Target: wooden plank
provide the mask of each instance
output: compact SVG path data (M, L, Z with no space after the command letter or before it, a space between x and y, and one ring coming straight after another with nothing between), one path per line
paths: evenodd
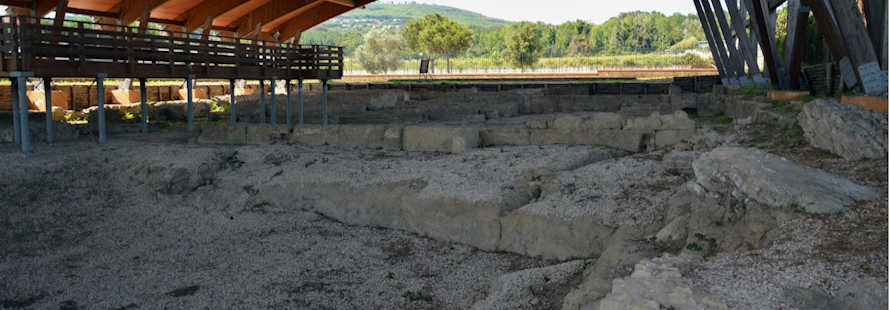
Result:
M775 10L784 3L787 1L785 0L771 0L769 3L769 10L773 11L774 10Z
M736 77L742 77L745 75L744 64L744 57L741 51L737 50L735 46L735 41L732 35L731 27L727 24L726 15L724 11L720 0L712 0L714 12L718 22L719 27L722 31L726 43L726 47L729 53L730 61L736 72Z
M752 78L761 72L757 60L757 43L753 36L748 36L744 23L745 17L744 10L740 10L737 0L727 0L728 7L731 21L737 37L738 37L740 46L743 51L748 68L748 76Z
M788 62L789 66L788 71L790 80L788 85L792 89L800 89L799 79L800 79L801 66L805 44L806 32L810 10L807 0L799 0L796 14L792 11L788 11L790 21L791 15L795 15L798 18L795 18L797 31L795 33L795 37L792 41L794 45L786 47L788 49L792 51Z
M716 42L702 7L700 0L693 0L697 10L698 16L702 25L703 32L705 33L710 49L712 53L712 57L715 62L719 74L721 78L729 78L727 67L723 64L723 59L718 52Z

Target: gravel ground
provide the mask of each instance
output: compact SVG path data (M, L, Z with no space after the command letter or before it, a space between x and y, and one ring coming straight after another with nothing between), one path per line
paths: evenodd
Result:
M511 254L483 252L464 245L446 243L399 231L348 225L296 208L279 209L253 201L243 193L226 206L210 205L194 198L157 194L154 190L131 179L133 167L146 162L160 166L193 167L206 160L236 151L245 164L238 170L221 170L220 178L239 178L243 182L343 182L360 188L383 182L427 178L434 180L421 194L431 197L454 197L466 200L499 202L524 170L540 168L552 169L562 181L590 182L600 177L587 163L620 153L579 146L512 147L478 149L454 157L446 154L312 148L289 145L222 147L187 144L182 133L113 136L105 146L85 139L34 145L34 154L25 159L15 145L0 143L0 274L0 308L25 309L252 309L256 308L333 309L439 309L500 308L498 300L512 300L517 308L558 309L562 304L560 295L580 280L573 271L580 262L545 261ZM795 309L795 305L781 294L784 287L819 287L831 294L844 283L863 278L887 279L887 201L860 203L844 214L820 218L799 218L778 227L786 237L763 249L694 260L683 275L688 284L709 293L735 309ZM660 158L652 153L600 163L634 171L636 176L661 175L650 187L653 195L666 195L663 186L674 180L651 160ZM839 170L857 180L886 190L886 177L857 169ZM886 169L885 159L853 164ZM561 174L557 171L582 167L571 174ZM526 283L539 283L529 290Z
M175 134L159 134L146 138L136 135L114 138L102 146L84 140L60 142L53 146L36 145L32 156L25 160L14 145L1 145L0 216L0 307L29 309L68 308L94 309L165 308L218 309L283 308L341 309L466 309L487 296L492 280L515 271L552 265L558 263L503 253L486 253L464 245L445 243L401 231L349 226L297 208L276 209L266 205L255 205L242 197L227 206L210 205L177 196L160 195L130 178L132 168L147 159L159 165L190 166L230 149L179 143L183 137ZM402 169L413 170L411 162L427 162L441 157L447 164L467 168L435 154L421 153L377 156L372 152L337 151L332 149L305 150L291 154L302 162L324 156L330 165L308 165L319 168L300 175L322 181L341 181L350 174L329 173L330 180L319 177L320 170L350 171L356 167L404 164ZM268 154L296 150L294 146L279 145L268 147L238 147L238 152L246 163L239 171L222 171L247 178L266 178L266 172L277 167ZM488 150L474 156L491 168L512 165L501 158L532 150L515 149L508 151ZM539 158L555 166L570 162L574 155L559 160L555 155ZM544 309L555 307L561 300L529 306ZM499 188L501 178L484 180L489 188ZM572 153L585 158L591 149Z

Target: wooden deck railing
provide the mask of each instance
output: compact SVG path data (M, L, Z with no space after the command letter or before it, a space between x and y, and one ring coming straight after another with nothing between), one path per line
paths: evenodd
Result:
M304 45L216 36L204 37L200 35L168 30L149 30L150 34L140 34L137 27L70 21L66 21L66 27L54 27L50 18L0 16L0 76L7 76L14 71L33 72L35 77L94 77L99 73L106 73L113 78L184 78L189 75L201 78L228 79L267 79L275 76L280 79L340 79L343 71L343 48L332 46Z

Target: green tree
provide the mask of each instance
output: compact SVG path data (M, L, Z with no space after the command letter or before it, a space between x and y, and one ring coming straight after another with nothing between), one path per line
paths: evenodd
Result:
M540 32L536 29L535 25L529 22L522 22L510 26L505 38L507 47L507 52L510 62L515 66L524 70L527 67L533 67L539 59L541 47L540 44Z
M448 70L450 74L450 59L453 54L467 49L472 45L475 40L475 34L465 26L457 23L437 13L425 15L423 19L412 21L408 21L405 29L403 30L402 35L409 49L415 51L444 56L448 65Z
M378 28L370 31L364 36L364 43L356 49L355 54L358 60L367 71L372 74L385 73L397 68L404 52L405 46L403 40L399 36Z

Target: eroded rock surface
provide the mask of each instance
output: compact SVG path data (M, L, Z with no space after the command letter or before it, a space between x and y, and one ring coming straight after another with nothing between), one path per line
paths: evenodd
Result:
M848 180L823 171L792 163L781 157L752 148L732 147L721 147L704 154L692 164L698 184L706 190L721 195L729 195L738 199L748 199L772 207L789 207L793 204L808 211L823 214L841 212L856 200L876 199L880 196L874 189L858 185Z
M863 107L853 104L842 104L832 100L823 100L819 99L804 105L802 110L798 117L800 124L804 131L804 135L808 142L814 146L827 150L842 157L847 160L855 160L863 158L880 158L888 156L888 123L886 114L867 110Z

